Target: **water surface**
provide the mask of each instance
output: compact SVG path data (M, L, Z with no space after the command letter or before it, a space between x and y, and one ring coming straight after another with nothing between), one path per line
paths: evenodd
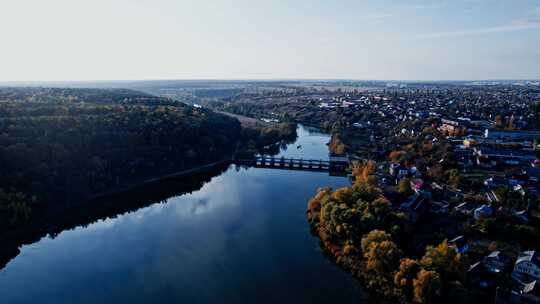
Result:
M21 248L21 254L0 271L0 293L3 303L278 303L358 303L362 295L358 283L324 257L315 237L311 236L305 216L307 202L317 187L327 185L335 187L347 184L347 179L340 177L331 177L326 173L231 167L226 172L213 179L196 192L168 199L165 203L152 205L113 219L104 219L88 226L62 232L54 239L47 237L36 243ZM302 150L304 158L324 158L328 137L319 133L313 135L300 126L298 140L282 153L288 157ZM301 143L302 149L295 148Z
M330 140L329 135L321 132L314 128L306 127L300 125L297 129L297 133L298 137L295 143L289 145L280 151L280 153L275 157L297 158L321 160L328 160L328 148L327 144Z

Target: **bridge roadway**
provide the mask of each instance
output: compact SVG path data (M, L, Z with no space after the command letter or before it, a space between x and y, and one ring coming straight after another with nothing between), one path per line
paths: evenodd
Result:
M283 158L285 157L278 158L267 156L258 156L252 159L246 159L234 160L233 163L243 165L247 165L260 168L274 168L278 169L301 170L328 172L333 167L331 162L327 160L302 159L288 158Z

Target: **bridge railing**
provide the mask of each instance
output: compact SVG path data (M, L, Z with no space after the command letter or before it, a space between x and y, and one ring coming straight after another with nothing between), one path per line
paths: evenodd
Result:
M272 162L277 163L275 162L286 163L307 163L320 164L318 163L326 164L330 164L330 160L314 159L306 159L292 158L288 158L280 157L282 158L268 157L264 157L258 156L253 159L253 160L259 162ZM249 160L240 160L246 162L253 161L248 159Z

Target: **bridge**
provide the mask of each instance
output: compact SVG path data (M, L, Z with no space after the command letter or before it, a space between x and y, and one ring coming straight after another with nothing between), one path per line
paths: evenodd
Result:
M269 156L257 156L252 159L248 159L234 160L233 163L242 165L246 165L261 168L269 168L293 170L319 171L320 172L343 171L347 168L349 162L322 160L306 159L284 158L286 157L277 158Z

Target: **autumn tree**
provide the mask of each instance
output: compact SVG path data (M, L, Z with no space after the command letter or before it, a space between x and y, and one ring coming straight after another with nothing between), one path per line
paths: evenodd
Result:
M404 151L392 151L389 155L389 157L392 162L396 162L400 160L403 155L407 153Z
M441 291L441 278L439 274L434 271L425 270L421 270L418 273L417 278L413 280L414 294L413 302L418 303L437 303L437 300L440 295Z
M341 140L338 135L334 134L333 134L330 141L329 145L329 149L331 153L340 155L341 154L345 154L346 152L346 147L344 143Z
M420 264L415 260L407 258L401 259L400 265L398 270L394 276L394 284L397 290L397 294L407 301L411 301L414 295L413 292L413 287L414 279L417 278L417 275L420 270Z
M343 187L336 190L331 194L331 198L339 204L343 203L349 205L353 203L353 193L352 188L348 187Z
M315 222L318 222L320 209L321 209L321 204L323 199L327 199L331 192L331 188L325 187L327 188L322 188L317 190L317 194L308 202L308 220L311 224L315 224Z
M390 235L383 231L379 230L373 230L362 238L361 245L363 254L364 270L363 274L366 280L366 283L372 288L379 290L387 296L391 296L394 291L392 287L393 279L393 273L399 264L400 259L402 252L392 240Z
M355 184L361 184L370 182L369 179L376 170L376 163L371 160L367 162L362 164L358 163L354 165L353 164L352 172L353 177L354 175L355 180Z
M427 246L425 255L421 259L419 263L427 269L435 271L441 274L445 280L462 280L464 276L464 267L461 254L457 253L455 249L449 245L447 240L445 240L436 247L432 246Z
M497 115L495 118L495 127L498 128L503 128L504 126L504 121L501 115Z

